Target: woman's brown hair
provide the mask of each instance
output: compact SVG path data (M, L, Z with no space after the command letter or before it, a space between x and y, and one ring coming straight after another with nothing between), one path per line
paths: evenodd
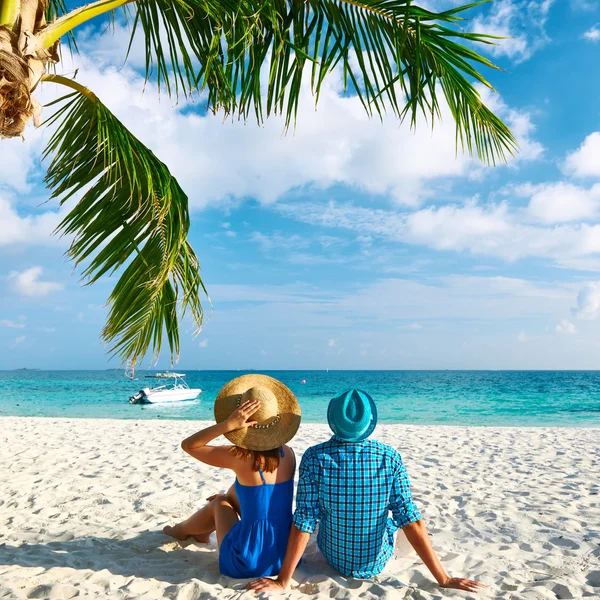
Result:
M270 473L276 470L280 463L280 448L264 451L258 451L246 449L236 446L232 447L232 454L237 457L248 461L252 461L252 467L255 472L261 470Z

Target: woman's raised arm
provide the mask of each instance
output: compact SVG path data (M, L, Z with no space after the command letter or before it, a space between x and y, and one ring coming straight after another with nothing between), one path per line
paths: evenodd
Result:
M208 444L221 435L235 430L254 425L254 421L247 421L260 407L260 401L255 400L246 402L235 411L224 421L211 426L200 431L182 441L181 446L184 451L203 463L218 467L233 469L238 460L230 451L231 446L209 446Z

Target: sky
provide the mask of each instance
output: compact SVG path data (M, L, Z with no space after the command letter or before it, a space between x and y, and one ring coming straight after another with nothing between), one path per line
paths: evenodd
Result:
M274 117L261 126L205 113L200 103L172 102L150 83L143 90L143 47L137 42L124 66L128 28L118 21L114 32L85 26L78 34L80 56L66 56L58 71L70 75L78 68L77 80L89 86L122 121L167 164L188 194L193 217L190 239L200 259L211 302L205 301L206 319L197 337L189 320L182 323L180 369L600 369L600 79L595 75L600 54L600 3L593 0L498 0L473 12L469 29L509 36L489 53L504 72L486 72L498 93L482 92L486 102L510 125L520 144L520 153L505 165L489 168L455 150L454 125L447 111L433 130L422 122L415 131L393 119L368 119L356 98L343 93L339 72L332 73L316 109L309 90L303 90L296 130L285 134L282 120ZM69 241L51 234L66 212L48 200L41 154L50 132L30 127L23 140L0 141L0 368L95 369L117 367L100 340L106 301L116 277L83 287L79 271L64 256ZM53 84L45 84L38 95L45 102L58 95ZM429 0L428 6L443 9L457 4L452 0ZM163 351L157 367L169 367L168 355Z

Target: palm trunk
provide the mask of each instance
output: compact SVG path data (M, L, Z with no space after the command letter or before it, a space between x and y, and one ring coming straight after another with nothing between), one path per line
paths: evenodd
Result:
M59 38L77 26L99 15L125 4L132 0L102 0L75 10L47 26L45 18L45 0L0 0L0 138L22 136L26 126L32 119L36 126L40 124L41 106L32 94L48 70L48 64L59 62L58 50Z
M55 58L53 53L37 47L35 33L45 27L44 6L39 0L3 0L1 14L3 23L0 27L0 137L15 137L21 135L27 124L32 118L37 125L42 108L32 94L45 71L47 62Z

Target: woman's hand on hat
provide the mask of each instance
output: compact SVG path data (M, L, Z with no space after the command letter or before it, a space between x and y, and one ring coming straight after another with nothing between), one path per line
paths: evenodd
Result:
M257 424L257 421L248 421L249 418L259 409L261 405L260 401L256 399L257 400L249 400L245 402L230 415L225 421L229 431L233 431L247 427L249 427Z

